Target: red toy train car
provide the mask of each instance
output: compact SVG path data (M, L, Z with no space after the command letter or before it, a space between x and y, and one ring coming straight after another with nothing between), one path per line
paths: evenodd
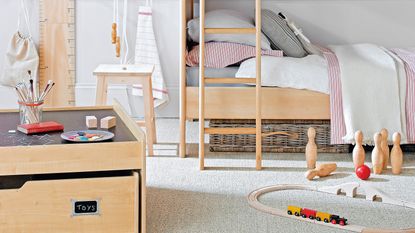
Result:
M290 215L301 216L304 218L315 219L318 221L323 221L326 223L338 224L342 226L347 225L347 219L343 218L340 217L340 216L314 210L295 206L288 206L288 208L287 213Z

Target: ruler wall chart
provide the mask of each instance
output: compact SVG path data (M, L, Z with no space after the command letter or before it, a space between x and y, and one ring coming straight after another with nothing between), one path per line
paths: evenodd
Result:
M41 88L45 86L48 80L53 80L56 84L46 102L47 106L70 106L75 105L75 17L75 0L39 0L40 8L40 36L39 45L40 65L39 80Z

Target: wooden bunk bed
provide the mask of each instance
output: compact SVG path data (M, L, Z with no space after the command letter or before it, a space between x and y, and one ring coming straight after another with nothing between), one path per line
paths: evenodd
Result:
M204 33L246 33L256 34L256 57L257 61L256 72L256 77L251 79L225 78L204 78L204 57L200 55L199 78L199 87L186 86L186 63L185 59L187 42L187 21L194 17L194 0L181 0L181 48L180 71L180 146L179 151L180 157L186 157L186 120L199 119L199 147L200 169L204 170L204 134L256 134L256 167L258 171L262 168L261 155L261 143L262 137L282 133L277 131L273 134L262 135L260 126L262 119L277 120L325 120L330 119L330 105L329 95L313 91L288 88L261 87L261 64L260 59L261 49L259 45L261 38L261 0L256 0L255 8L256 28L248 29L208 28L200 31L200 54L204 55ZM204 121L213 119L256 119L256 127L248 129L219 129L205 128ZM216 83L226 84L233 83L245 84L249 82L256 85L251 87L206 87L205 84ZM200 28L204 28L205 0L200 0Z

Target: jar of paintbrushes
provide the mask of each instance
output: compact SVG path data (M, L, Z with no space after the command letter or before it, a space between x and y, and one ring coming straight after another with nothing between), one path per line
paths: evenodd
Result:
M31 124L38 123L42 121L42 117L44 100L47 95L53 87L55 83L49 80L42 93L39 94L37 90L36 85L31 77L31 71L27 71L30 77L29 84L22 82L16 85L15 89L17 93L18 97L19 108L20 116L20 124Z

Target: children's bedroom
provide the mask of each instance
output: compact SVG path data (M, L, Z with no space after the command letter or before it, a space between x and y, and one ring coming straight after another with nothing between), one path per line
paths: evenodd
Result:
M0 31L0 233L271 233L275 232L340 233L415 232L415 72L415 1L408 0L55 0L1 0L0 5L1 24Z

